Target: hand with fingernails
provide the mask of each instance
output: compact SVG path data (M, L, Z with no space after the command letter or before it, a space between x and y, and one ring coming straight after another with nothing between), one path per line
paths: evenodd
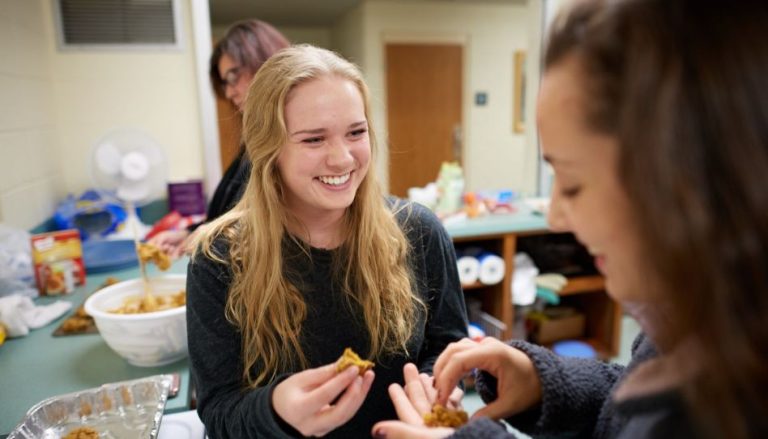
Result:
M420 374L414 364L408 363L403 367L404 387L397 384L391 384L388 389L400 421L385 421L377 423L374 427L372 433L374 437L399 438L441 438L451 434L454 429L441 427L435 428L429 428L424 425L424 415L431 412L434 405L437 401L437 391L434 385L434 378L424 373ZM458 387L454 385L447 399L441 404L450 409L460 409L464 392Z
M272 404L275 411L283 420L305 436L322 436L344 424L354 416L367 396L374 378L374 372L369 370L360 377L358 367L352 366L341 372L336 372L336 363L296 373L278 384L273 391Z
M497 399L475 412L471 418L488 417L495 420L506 418L535 406L541 401L541 382L530 358L524 353L492 337L487 337L478 342L466 338L448 345L435 362L432 388L428 389L427 381L421 380L423 392L414 383L413 372L404 367L405 391L395 385L390 386L390 396L396 408L400 421L385 421L375 424L372 432L374 437L391 439L406 438L443 438L453 433L453 429L443 428L429 428L424 426L423 414L431 409L432 403L443 404L450 408L454 402L454 393L459 380L474 369L479 369L495 377L497 381Z

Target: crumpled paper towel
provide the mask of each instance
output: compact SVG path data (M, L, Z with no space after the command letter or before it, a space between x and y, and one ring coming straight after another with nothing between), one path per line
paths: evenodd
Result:
M35 305L31 298L17 294L0 298L0 321L6 328L8 337L17 337L27 335L30 329L35 329L46 325L68 311L72 308L72 304L68 302L60 300L47 305Z

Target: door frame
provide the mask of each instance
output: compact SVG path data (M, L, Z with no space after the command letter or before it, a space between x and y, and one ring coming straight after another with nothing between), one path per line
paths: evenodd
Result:
M195 70L197 79L198 103L200 109L199 118L199 125L202 136L203 148L204 184L206 196L210 200L222 176L218 127L218 118L215 97L210 83L209 72L209 62L212 52L212 37L210 12L207 0L193 0L189 3L191 9L192 37L195 54Z
M457 32L420 32L387 30L381 33L380 50L382 61L382 87L383 93L382 100L386 102L388 95L386 72L386 45L391 44L450 44L462 46L462 117L461 126L463 139L462 140L461 155L465 181L467 180L467 163L471 160L466 147L469 134L467 120L471 110L471 92L468 88L470 68L467 60L471 55L468 34ZM386 103L379 121L386 130L387 138L379 141L381 152L379 156L382 162L381 169L385 170L382 181L388 192L389 184L389 124Z

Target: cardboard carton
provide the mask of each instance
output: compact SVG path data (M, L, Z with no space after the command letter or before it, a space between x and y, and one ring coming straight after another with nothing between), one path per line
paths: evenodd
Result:
M32 259L34 266L35 277L36 283L41 295L54 295L70 293L74 291L75 286L85 285L85 270L82 258L82 246L79 232L76 228L60 231L32 235L31 241L32 247Z
M553 308L545 310L542 314L530 319L532 330L532 341L544 345L550 344L560 340L573 339L577 339L584 336L585 328L585 315L573 309L569 308Z

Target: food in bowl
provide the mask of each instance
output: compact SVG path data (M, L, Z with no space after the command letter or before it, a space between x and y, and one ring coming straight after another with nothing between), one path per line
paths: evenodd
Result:
M110 348L133 365L150 367L169 364L187 356L186 306L184 305L159 311L129 314L117 314L110 311L121 307L129 297L141 297L144 291L144 279L137 278L112 285L97 291L85 301L85 311L92 316L100 334ZM158 299L173 295L186 288L186 275L178 274L156 276L150 279L151 289Z
M154 302L147 301L144 296L135 296L126 298L120 307L108 311L118 314L133 314L155 312L174 308L186 305L186 292L183 290L178 293L156 297Z

